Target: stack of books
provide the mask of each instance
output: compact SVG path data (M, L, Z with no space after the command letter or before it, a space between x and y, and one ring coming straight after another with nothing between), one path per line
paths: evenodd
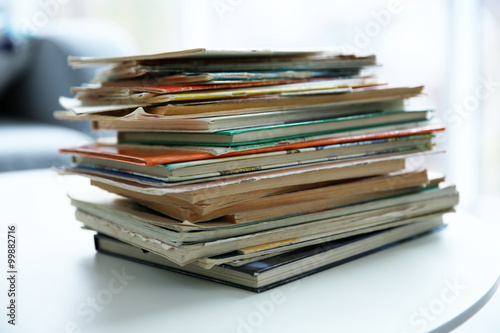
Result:
M445 129L433 116L432 108L408 108L405 100L422 94L423 86L392 86L372 73L377 64L375 56L359 56L323 51L214 51L196 49L160 54L113 58L69 58L72 67L108 65L97 71L93 83L71 88L75 98L60 98L65 110L54 113L60 119L91 121L95 130L114 130L118 135L83 146L60 149L73 157L73 164L59 169L60 173L87 177L95 187L105 190L91 196L71 195L77 218L85 227L96 231L95 246L101 252L260 292L443 227L443 214L452 212L459 199L454 185L445 183L443 175L406 165L409 158L440 152L433 144L434 134Z

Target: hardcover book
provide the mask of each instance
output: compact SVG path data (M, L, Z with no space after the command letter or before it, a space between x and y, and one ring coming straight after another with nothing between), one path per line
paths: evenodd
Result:
M98 252L141 263L205 279L256 292L262 292L296 280L348 262L355 259L368 255L430 232L439 230L443 226L441 217L434 217L426 220L417 221L407 225L383 230L367 234L355 236L298 249L293 251L240 265L236 263L216 265L209 269L193 264L181 266L153 253L100 234L95 235L95 246Z

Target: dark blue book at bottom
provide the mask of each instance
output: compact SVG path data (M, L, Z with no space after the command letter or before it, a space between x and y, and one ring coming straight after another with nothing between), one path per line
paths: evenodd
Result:
M227 264L217 265L209 269L204 268L195 263L180 266L161 256L99 233L94 236L96 250L101 253L201 278L256 292L262 292L339 265L415 238L440 230L445 227L441 216L433 216L401 226L337 240L304 247L280 254L240 265L236 264Z

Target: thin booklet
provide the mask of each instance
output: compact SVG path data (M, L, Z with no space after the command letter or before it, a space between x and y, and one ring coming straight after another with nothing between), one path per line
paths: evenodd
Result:
M186 133L164 132L118 132L118 142L127 144L151 144L174 145L189 145L195 143L199 145L243 145L256 144L264 142L297 138L307 136L339 132L349 130L355 130L383 125L414 122L429 120L432 116L432 112L426 110L424 111L399 111L374 113L303 122L228 130L221 131L213 133Z

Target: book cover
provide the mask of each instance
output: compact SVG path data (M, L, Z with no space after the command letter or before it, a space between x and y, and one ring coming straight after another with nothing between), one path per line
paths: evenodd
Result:
M318 51L276 50L208 50L204 48L191 49L151 54L117 57L82 57L72 56L68 57L68 61L69 65L75 68L79 68L83 66L93 66L105 64L128 63L132 62L135 63L145 61L165 61L171 59L226 59L230 58L237 59L257 58L263 59L282 58L286 57L291 58L310 58L317 59L326 58L343 59L347 61L351 61L357 59L368 61L373 64L375 60L375 56L371 55L363 57L343 54L337 52L317 50Z
M326 206L321 209L306 209L302 212L292 211L285 211L274 217L239 223L234 223L224 218L216 219L204 222L194 223L184 220L177 220L151 210L136 202L107 193L99 195L79 194L70 194L71 202L78 210L103 219L126 228L130 225L140 227L140 232L151 237L160 235L166 243L175 245L206 242L291 226L314 221L329 221L328 223L341 220L343 216L378 210L389 207L405 205L426 201L433 201L457 197L457 191L453 185L441 183L417 188L406 188L388 192L375 192L376 195L371 198Z
M98 252L172 271L256 292L262 292L296 280L351 261L415 238L440 230L445 227L440 218L433 218L408 225L342 239L310 246L261 260L238 266L223 264L207 270L196 265L179 266L155 254L100 234L94 236L95 247Z
M238 174L273 169L338 160L343 160L408 151L418 151L429 150L433 147L431 134L390 138L344 143L340 144L281 151L225 157L157 165L158 166L145 166L128 163L116 160L98 158L81 155L72 155L74 165L99 169L106 169L156 178L168 181L179 181Z
M210 133L155 132L134 132L124 131L118 132L118 142L126 144L150 144L173 145L242 145L257 144L271 141L275 141L340 132L350 130L356 130L384 125L385 126L395 124L415 122L430 120L433 112L427 111L395 111L393 112L383 112L339 117L327 119L272 125L226 130Z
M385 102L347 105L334 107L293 110L286 110L270 112L263 112L237 115L204 117L195 116L195 117L166 116L146 113L144 108L138 108L127 114L86 114L78 115L68 110L54 112L54 117L65 120L91 120L94 130L165 131L196 132L214 132L222 130L278 124L315 120L366 113L408 110L404 105L403 99Z
M399 100L417 96L422 93L423 86L409 87L375 86L377 87L352 89L352 92L324 94L318 94L310 96L286 96L282 94L266 95L228 99L222 99L206 101L168 103L167 105L147 106L145 109L148 113L162 115L177 116L193 116L201 114L208 116L239 114L274 111L310 108L347 105ZM77 113L98 112L105 111L107 106L101 106L101 111L95 108L87 111L85 106L75 106L80 109L71 108ZM121 106L122 110L130 107Z

